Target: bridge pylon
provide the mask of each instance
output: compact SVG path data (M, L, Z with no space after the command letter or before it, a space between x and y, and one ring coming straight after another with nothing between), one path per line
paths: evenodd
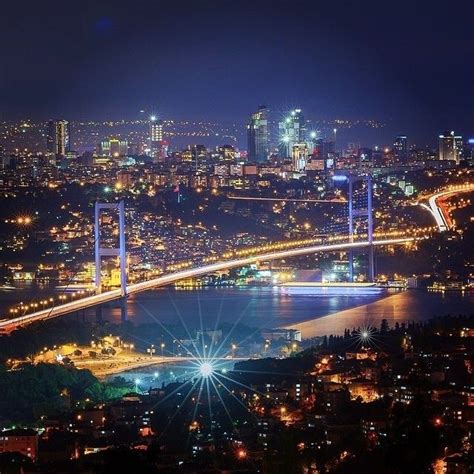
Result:
M120 273L120 288L123 301L121 306L122 310L122 321L127 319L126 303L125 299L127 295L127 269L126 258L125 235L125 213L124 200L117 203L101 203L97 201L95 204L95 224L94 228L95 232L95 280L96 294L102 293L101 275L101 263L102 257L108 257L112 256L119 257ZM101 232L100 234L101 212L106 209L118 210L119 226L119 247L101 247Z
M349 188L349 200L348 204L349 208L349 242L354 243L354 219L361 217L367 217L367 230L369 247L368 252L368 279L371 283L375 280L374 257L373 234L373 223L372 184L372 176L370 174L362 176L348 176ZM355 210L353 204L353 193L354 183L358 181L365 181L367 188L367 207L362 209ZM354 274L353 251L352 248L349 252L349 278L351 282L353 282Z

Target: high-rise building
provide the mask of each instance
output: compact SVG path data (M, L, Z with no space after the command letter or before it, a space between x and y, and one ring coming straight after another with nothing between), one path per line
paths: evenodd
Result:
M458 165L462 157L463 145L463 141L461 136L455 135L455 131L447 132L439 136L439 160L450 160L455 161Z
M399 135L395 138L393 146L393 150L395 161L405 163L408 159L408 144L406 135Z
M115 138L109 138L102 141L100 144L101 155L103 155L115 158L127 156L128 152L128 143L126 140L122 140Z
M163 121L158 119L154 115L150 117L150 145L151 155L155 161L160 161L166 158L167 152L167 145L164 140L163 133Z
M279 131L280 135L279 140L279 147L281 156L286 157L290 157L292 153L293 147L296 144L306 143L306 124L301 109L293 109L285 120L279 123Z
M255 113L252 114L250 122L247 127L248 131L248 160L254 162L263 162L267 161L269 154L269 125L268 121L269 117L269 110L262 104Z
M150 140L152 144L154 143L161 142L163 139L163 121L158 119L154 116L153 115L150 119Z
M66 153L70 150L70 131L69 122L65 120L60 119L58 120L52 120L48 121L46 138L47 144L47 149L49 153L55 156L57 162L66 157Z

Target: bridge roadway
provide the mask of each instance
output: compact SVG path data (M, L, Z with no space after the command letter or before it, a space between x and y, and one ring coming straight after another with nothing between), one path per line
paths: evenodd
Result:
M167 285L183 279L196 277L222 270L244 266L259 261L275 260L319 252L334 251L365 247L370 244L366 241L359 242L318 245L271 252L233 260L223 261L199 267L176 272L139 283L135 283L127 286L127 295L132 295L140 292ZM87 297L25 315L0 321L0 332L7 334L19 327L35 322L68 314L122 298L121 289L116 289ZM374 246L402 244L416 240L411 236L410 238L398 238L372 241Z
M446 190L432 195L428 198L428 205L420 202L420 205L429 211L433 216L440 232L448 230L452 227L452 223L447 211L442 206L438 204L438 200L443 197L468 192L474 191L474 184L470 183L470 184L455 186L451 189Z

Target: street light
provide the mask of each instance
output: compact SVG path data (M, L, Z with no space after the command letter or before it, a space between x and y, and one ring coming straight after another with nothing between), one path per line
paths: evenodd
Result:
M147 353L151 354L150 355L150 357L153 357L153 355L156 351L154 346L153 344L148 348L147 349Z
M242 460L246 458L247 456L247 452L243 449L239 449L237 452L237 457Z
M160 346L161 350L161 357L163 357L163 353L165 346L164 342L163 344L162 342Z

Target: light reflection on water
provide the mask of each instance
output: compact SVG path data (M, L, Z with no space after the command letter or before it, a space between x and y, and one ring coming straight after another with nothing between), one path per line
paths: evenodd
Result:
M177 322L177 307L188 327L198 327L199 323L197 303L198 299L202 309L203 325L212 326L215 322L219 308L222 304L221 322L232 323L241 316L241 323L252 327L276 327L304 321L353 307L373 302L388 295L386 290L379 293L359 294L352 293L336 295L325 292L317 292L306 294L290 294L275 287L261 288L211 288L186 291L177 291L173 289L160 289L144 293L130 298L128 304L128 317L137 324L153 322L149 312L164 324L172 324ZM119 323L121 313L117 307L104 310L104 316Z
M435 293L422 290L414 290L400 292L374 302L358 306L290 326L299 329L302 333L303 337L308 338L325 334L342 334L346 328L352 329L361 326L368 326L379 327L382 319L386 319L391 328L397 323L416 321L426 321L435 317L450 315L454 316L461 315L474 316L474 293L463 293L457 292Z
M191 332L200 327L199 306L202 313L202 324L204 328L215 328L218 317L222 323L239 323L252 327L273 328L283 326L300 329L304 338L341 333L347 328L351 329L360 326L370 326L379 327L382 319L386 319L392 328L396 322L411 321L425 321L437 316L465 314L474 315L474 294L448 293L430 293L422 290L404 291L384 291L373 294L348 294L334 295L319 291L307 294L287 294L271 288L254 288L252 289L203 289L191 291L177 291L170 289L163 289L145 293L129 300L129 318L137 324L151 323L155 317L163 324L179 324L178 311ZM187 378L192 371L192 366L184 360L182 363L142 368L120 374L132 382L137 378L146 389ZM110 308L103 312L105 318L120 322L120 313L118 309Z
M286 292L276 287L266 287L244 288L204 288L184 291L171 288L162 288L132 296L128 301L128 317L135 324L152 323L158 321L166 326L179 323L178 311L185 324L191 329L200 328L199 305L202 313L202 326L214 327L219 316L221 323L233 323L238 320L245 326L269 328L298 325L304 336L341 333L345 328L368 323L378 325L381 319L387 319L390 325L397 321L418 320L426 320L436 316L474 313L474 292L457 292L435 293L422 290L414 290L401 292L385 290L378 292L349 291L338 294L321 290L309 291ZM18 300L20 294L23 302L38 297L38 288L25 288L19 291L0 291L0 308L4 313L9 305ZM103 309L103 318L116 323L120 323L120 308L111 306ZM95 318L94 310L88 310L88 318Z

